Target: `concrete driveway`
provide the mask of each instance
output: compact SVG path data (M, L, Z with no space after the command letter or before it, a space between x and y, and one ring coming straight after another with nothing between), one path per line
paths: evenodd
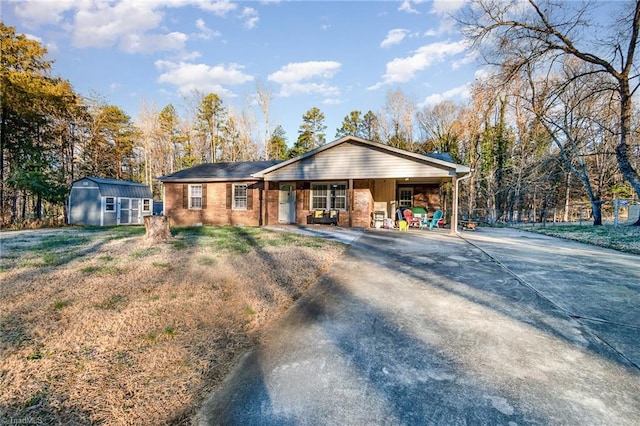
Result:
M204 403L195 420L196 424L251 425L350 425L380 424L427 425L506 424L637 425L640 418L640 382L639 355L640 257L513 230L483 229L456 237L437 231L413 231L406 233L382 230L365 232L292 309L265 334L258 349L245 356L215 393Z

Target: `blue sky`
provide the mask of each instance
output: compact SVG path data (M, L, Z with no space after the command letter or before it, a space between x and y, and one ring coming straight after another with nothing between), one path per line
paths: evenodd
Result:
M96 93L123 109L135 119L143 101L160 109L171 102L180 112L185 106L184 97L196 89L204 93L217 93L228 107L243 109L255 93L258 81L273 94L270 117L271 125L280 124L285 128L290 146L296 140L303 113L316 106L325 114L327 140L332 140L345 115L354 110L378 112L385 104L387 93L399 88L421 109L446 99L464 103L468 98L468 88L479 69L449 14L461 7L464 0L353 1L264 1L260 2L219 0L68 0L7 1L3 4L2 21L42 43L49 49L56 74L70 81L78 92L84 95ZM257 122L262 124L262 115L255 106Z

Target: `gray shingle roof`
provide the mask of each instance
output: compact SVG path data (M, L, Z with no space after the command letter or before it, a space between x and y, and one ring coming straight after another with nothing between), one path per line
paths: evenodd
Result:
M282 160L275 160L271 161L236 162L216 163L207 163L196 166L157 178L162 182L198 182L255 179L251 175L262 170L278 164Z
M145 198L152 199L152 194L150 188L142 183L138 182L119 180L106 178L90 177L86 177L75 182L77 182L84 179L92 181L98 185L100 192L102 196L114 197L137 198Z
M445 153L433 152L434 153L429 153L425 154L426 156L448 162L454 163L453 159L449 153Z

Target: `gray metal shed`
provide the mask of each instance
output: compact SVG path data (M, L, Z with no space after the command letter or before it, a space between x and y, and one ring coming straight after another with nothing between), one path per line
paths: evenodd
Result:
M126 181L93 177L86 177L72 182L69 199L68 218L69 224L99 226L131 225L144 223L144 216L152 215L153 202L151 190L148 186L138 182Z

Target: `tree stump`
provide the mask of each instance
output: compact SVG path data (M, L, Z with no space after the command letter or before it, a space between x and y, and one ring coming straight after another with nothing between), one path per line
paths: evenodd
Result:
M148 241L155 243L165 242L172 238L170 231L170 224L168 216L144 216L144 223L146 231L145 238Z

